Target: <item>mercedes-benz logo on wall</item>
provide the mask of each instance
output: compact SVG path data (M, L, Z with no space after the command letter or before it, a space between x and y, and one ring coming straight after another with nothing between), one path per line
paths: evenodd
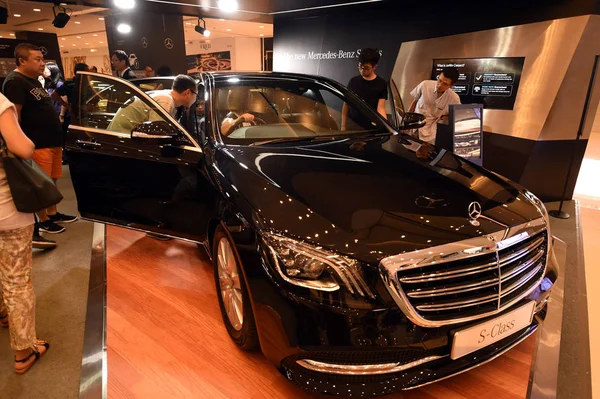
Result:
M470 218L470 223L474 226L479 226L480 224L478 220L477 220L481 215L482 210L481 206L479 202L471 202L468 208L468 214Z
M173 40L171 38L167 38L164 40L164 44L167 49L171 50L174 46Z
M44 56L47 55L48 51L46 47L42 46L40 46L39 49L40 51Z
M141 44L143 48L147 48L148 46L148 39L146 37L142 37L141 42Z

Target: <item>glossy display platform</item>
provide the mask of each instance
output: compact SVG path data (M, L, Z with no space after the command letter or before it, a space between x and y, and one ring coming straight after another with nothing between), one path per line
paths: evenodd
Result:
M212 266L204 251L193 244L175 240L159 241L139 232L109 226L106 233L107 313L108 398L308 398L315 397L287 380L260 352L249 353L239 350L230 339L222 322L215 289ZM526 398L536 337L535 333L509 352L487 364L462 374L419 389L385 396L385 398L469 398L492 397L499 399Z

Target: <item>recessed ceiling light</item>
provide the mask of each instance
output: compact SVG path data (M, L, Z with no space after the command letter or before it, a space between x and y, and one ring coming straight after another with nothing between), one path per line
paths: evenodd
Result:
M104 19L104 17L99 17L98 19L103 21Z
M94 37L97 37L99 35L97 34L93 34Z
M218 0L218 5L221 10L225 12L232 12L237 10L238 8L238 2L235 0Z
M15 34L13 33L8 34L11 36L15 36Z
M191 25L191 22L186 22L186 25Z
M86 42L85 45L89 45L90 44Z
M63 41L67 39L63 37L63 38L60 39L63 40Z
M77 39L81 39L81 36L76 36Z
M90 49L91 52L95 52L98 50L94 49Z
M125 9L133 9L135 6L135 0L113 0L114 5L118 8Z
M261 34L258 36L263 37L264 37L264 34Z
M264 28L264 25L260 25L259 28L262 28L260 29Z
M43 31L43 28L38 28L39 31Z
M101 41L98 43L102 44L105 42Z
M117 26L117 31L121 33L126 34L130 33L132 29L130 25L123 23L122 23Z
M76 46L76 44L72 44L72 46Z
M64 45L60 45L61 48L65 46Z
M0 38L4 37L0 35Z
M232 30L229 28L227 28L226 31L228 31L228 32Z
M80 21L76 21L73 23L77 24L81 24L81 22Z
M219 21L225 21L225 19L221 19L223 18L219 19Z
M32 10L35 12L41 12L41 9L35 8Z
M14 14L14 17L18 17L17 18L21 17L21 14Z

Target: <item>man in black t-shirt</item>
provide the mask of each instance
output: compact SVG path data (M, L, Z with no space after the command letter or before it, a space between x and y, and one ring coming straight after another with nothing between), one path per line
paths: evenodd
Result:
M2 90L4 94L16 107L21 128L36 146L32 159L55 181L62 175L62 149L63 135L62 128L58 113L51 100L50 96L36 78L43 73L45 65L41 51L36 46L26 43L18 45L15 50L16 69L8 74L3 84ZM68 223L76 221L78 217L58 213L55 205L36 213L39 221L36 225L36 232L61 233L66 229L57 223ZM43 239L34 235L34 241Z
M358 66L360 74L352 78L346 87L358 95L369 105L385 118L386 118L385 102L388 97L388 86L386 81L380 77L376 75L375 71L380 58L380 54L377 50L369 48L363 48L359 55L359 62ZM346 130L346 126L348 118L354 121L359 117L358 113L346 104L343 105L342 112L341 130Z

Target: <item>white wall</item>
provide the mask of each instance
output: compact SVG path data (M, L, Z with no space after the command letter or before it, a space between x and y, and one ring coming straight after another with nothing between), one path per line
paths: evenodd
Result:
M241 71L247 72L262 71L262 65L261 40L260 38L243 37L235 37L235 58L233 61L233 70L243 72Z

